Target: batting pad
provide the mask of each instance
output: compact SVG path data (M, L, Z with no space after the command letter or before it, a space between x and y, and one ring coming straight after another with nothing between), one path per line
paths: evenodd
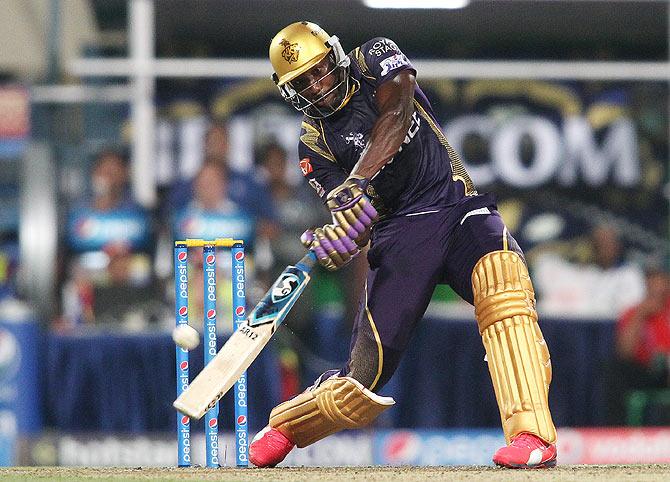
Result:
M395 402L393 398L376 395L351 377L332 377L323 382L317 388L305 392L275 407L270 414L270 426L278 430L298 446L302 448L341 430L364 427L370 423L381 413L392 406Z
M533 433L549 443L555 443L556 432L548 406L548 391L552 376L549 352L538 324L534 292L527 268L520 255L512 251L495 251L483 256L475 266L472 275L472 283L476 318L486 351L489 369L500 411L504 434L508 443L512 437L522 432Z

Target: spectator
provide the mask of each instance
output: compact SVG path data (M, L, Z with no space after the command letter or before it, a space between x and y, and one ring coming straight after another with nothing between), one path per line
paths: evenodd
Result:
M643 273L637 265L624 261L622 241L616 229L610 225L600 224L591 231L589 238L591 253L589 264L576 264L554 254L543 254L538 257L533 267L535 285L539 295L538 309L546 315L574 317L593 317L615 319L626 308L640 301L644 294L644 280Z
M206 161L193 180L191 198L176 212L172 221L173 239L197 238L202 239L230 238L243 239L245 243L245 271L247 282L247 295L249 304L253 304L258 297L255 293L260 290L255 288L256 282L254 256L256 244L257 227L256 218L245 210L230 198L227 171L218 163ZM217 265L217 299L226 314L231 312L232 298L230 286L230 256L220 256ZM190 283L189 312L194 320L202 315L203 284L198 282ZM189 279L194 280L202 279L202 249L192 249L189 253ZM222 331L231 331L232 325L221 325Z
M191 196L175 214L173 229L175 239L193 238L212 239L220 237L232 237L244 240L249 248L254 248L256 232L256 218L231 198L229 191L230 184L227 171L219 164L207 160L191 183Z
M251 175L230 169L229 156L228 125L220 123L215 123L210 127L205 136L205 143L204 147L205 155L205 164L216 164L222 168L227 179L228 195L239 207L257 219L258 225L258 236L273 240L278 231L275 212L266 187ZM177 181L168 196L169 208L174 211L185 204L191 197L193 180Z
M59 326L97 323L102 321L127 322L126 316L138 303L151 299L151 280L150 253L152 224L148 214L130 197L128 169L126 161L121 154L111 151L103 151L95 158L90 175L90 193L67 212L65 258L67 277L62 290L63 316L58 322ZM127 310L123 312L119 311L120 306Z
M91 187L92 195L89 200L92 208L99 211L108 211L128 207L134 207L129 191L129 175L126 161L122 155L114 151L109 150L103 152L98 155L93 167L91 175Z
M611 425L619 424L625 420L625 404L628 391L635 389L645 389L669 387L668 372L668 363L670 359L670 276L665 270L654 268L646 272L646 293L643 300L623 313L617 323L616 334L615 357L608 371L608 398L608 420Z

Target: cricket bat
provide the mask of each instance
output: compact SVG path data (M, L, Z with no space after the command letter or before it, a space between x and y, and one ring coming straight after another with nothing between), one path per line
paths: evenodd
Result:
M307 285L310 280L310 272L318 259L311 250L294 266L289 266L284 270L245 321L230 337L210 363L206 365L189 386L172 404L178 411L198 420L223 397L247 368L250 366L284 320L286 316Z

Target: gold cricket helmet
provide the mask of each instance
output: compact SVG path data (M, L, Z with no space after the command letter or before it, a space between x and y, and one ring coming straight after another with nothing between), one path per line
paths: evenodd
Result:
M311 22L303 21L294 23L284 28L272 39L269 50L269 56L274 72L272 76L284 99L306 115L315 118L325 118L338 110L348 101L349 87L349 69L350 59L345 55L337 36L329 36L321 27Z

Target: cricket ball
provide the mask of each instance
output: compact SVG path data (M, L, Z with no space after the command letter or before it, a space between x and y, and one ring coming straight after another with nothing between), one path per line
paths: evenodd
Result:
M172 333L172 337L177 346L184 349L189 350L196 348L199 344L199 340L200 336L197 330L186 324L177 326Z

